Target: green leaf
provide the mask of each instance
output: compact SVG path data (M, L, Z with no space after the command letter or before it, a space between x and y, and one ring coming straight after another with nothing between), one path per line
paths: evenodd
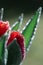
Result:
M14 23L14 25L12 26L12 30L16 30L16 32L19 26L20 22L18 22ZM16 25L15 26L15 24L16 24Z
M21 50L18 44L16 39L15 38L13 42L11 42L11 43L8 47L8 58L7 65L19 65L22 60Z
M20 17L19 15L18 21L13 24L11 28L12 30L16 30L17 31L18 30L19 31L21 27L23 20L23 14L24 16L23 12Z
M0 39L0 65L3 63L4 63L3 60L4 52L4 48L6 37L7 36L2 36Z
M26 25L21 32L24 36L25 40L26 51L28 48L29 46L30 48L30 44L32 43L30 43L32 40L34 36L36 25L38 24L40 17L42 8L40 7L36 12L32 18L28 21Z
M3 14L4 8L1 8L0 11L0 20L4 19L3 18Z

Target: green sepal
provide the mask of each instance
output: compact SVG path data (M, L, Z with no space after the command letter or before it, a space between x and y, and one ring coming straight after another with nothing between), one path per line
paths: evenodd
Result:
M7 58L8 62L7 60L7 65L19 65L22 60L21 50L19 45L18 44L16 39L14 39L8 47L7 50L8 48L8 60Z
M4 48L5 44L6 36L2 36L0 39L0 65L2 65L3 64L4 65L4 61L3 62L4 58Z
M16 30L16 32L19 26L20 22L17 22L16 26L14 23L14 27L13 25L12 30Z
M18 30L19 31L21 27L23 20L23 14L22 12L21 16L18 17L18 21L13 24L11 28L12 30L16 30L17 31Z
M30 44L30 41L32 41L31 38L33 37L35 30L37 24L38 24L40 17L42 8L40 7L36 12L33 17L29 20L21 32L24 36L25 40L26 51Z

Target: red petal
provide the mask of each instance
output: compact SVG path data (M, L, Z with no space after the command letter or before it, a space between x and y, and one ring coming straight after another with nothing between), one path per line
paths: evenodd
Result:
M9 22L7 21L5 22L0 20L0 36L1 36L8 30L9 26Z
M22 59L24 56L25 51L24 47L25 49L24 42L24 38L22 34L16 31L12 31L14 32L11 32L10 37L7 44L8 46L10 43L11 42L16 38L19 45L21 49L22 55Z

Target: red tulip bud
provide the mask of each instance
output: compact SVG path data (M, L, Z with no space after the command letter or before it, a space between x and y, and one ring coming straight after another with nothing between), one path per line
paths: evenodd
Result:
M4 33L8 30L9 26L9 22L8 21L4 22L5 21L0 20L0 37L4 34L6 34Z
M17 43L18 43L21 49L22 57L23 59L24 57L25 49L24 42L24 38L22 34L16 31L12 31L10 35L10 37L7 44L8 46L10 43L11 42L16 38L17 39Z

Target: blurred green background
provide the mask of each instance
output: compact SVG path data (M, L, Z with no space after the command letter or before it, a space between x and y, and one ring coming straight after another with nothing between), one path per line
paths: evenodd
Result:
M20 16L22 12L23 14L24 12L24 16L23 25L21 27L21 31L22 29L25 25L28 20L33 16L35 11L36 11L41 5L43 9L43 0L38 1L40 0L32 0L34 1L30 0L29 1L29 3L27 0L23 1L19 0L21 1L16 1L18 0L11 2L13 1L11 1L4 0L0 2L1 4L0 3L0 8L3 7L4 7L5 11L4 9L4 15L3 20L8 20L10 24L11 25L18 20L18 16ZM30 48L30 50L27 54L25 59L23 60L23 64L21 65L43 65L43 10L42 13L39 24L38 25L38 29L37 29L35 37Z

